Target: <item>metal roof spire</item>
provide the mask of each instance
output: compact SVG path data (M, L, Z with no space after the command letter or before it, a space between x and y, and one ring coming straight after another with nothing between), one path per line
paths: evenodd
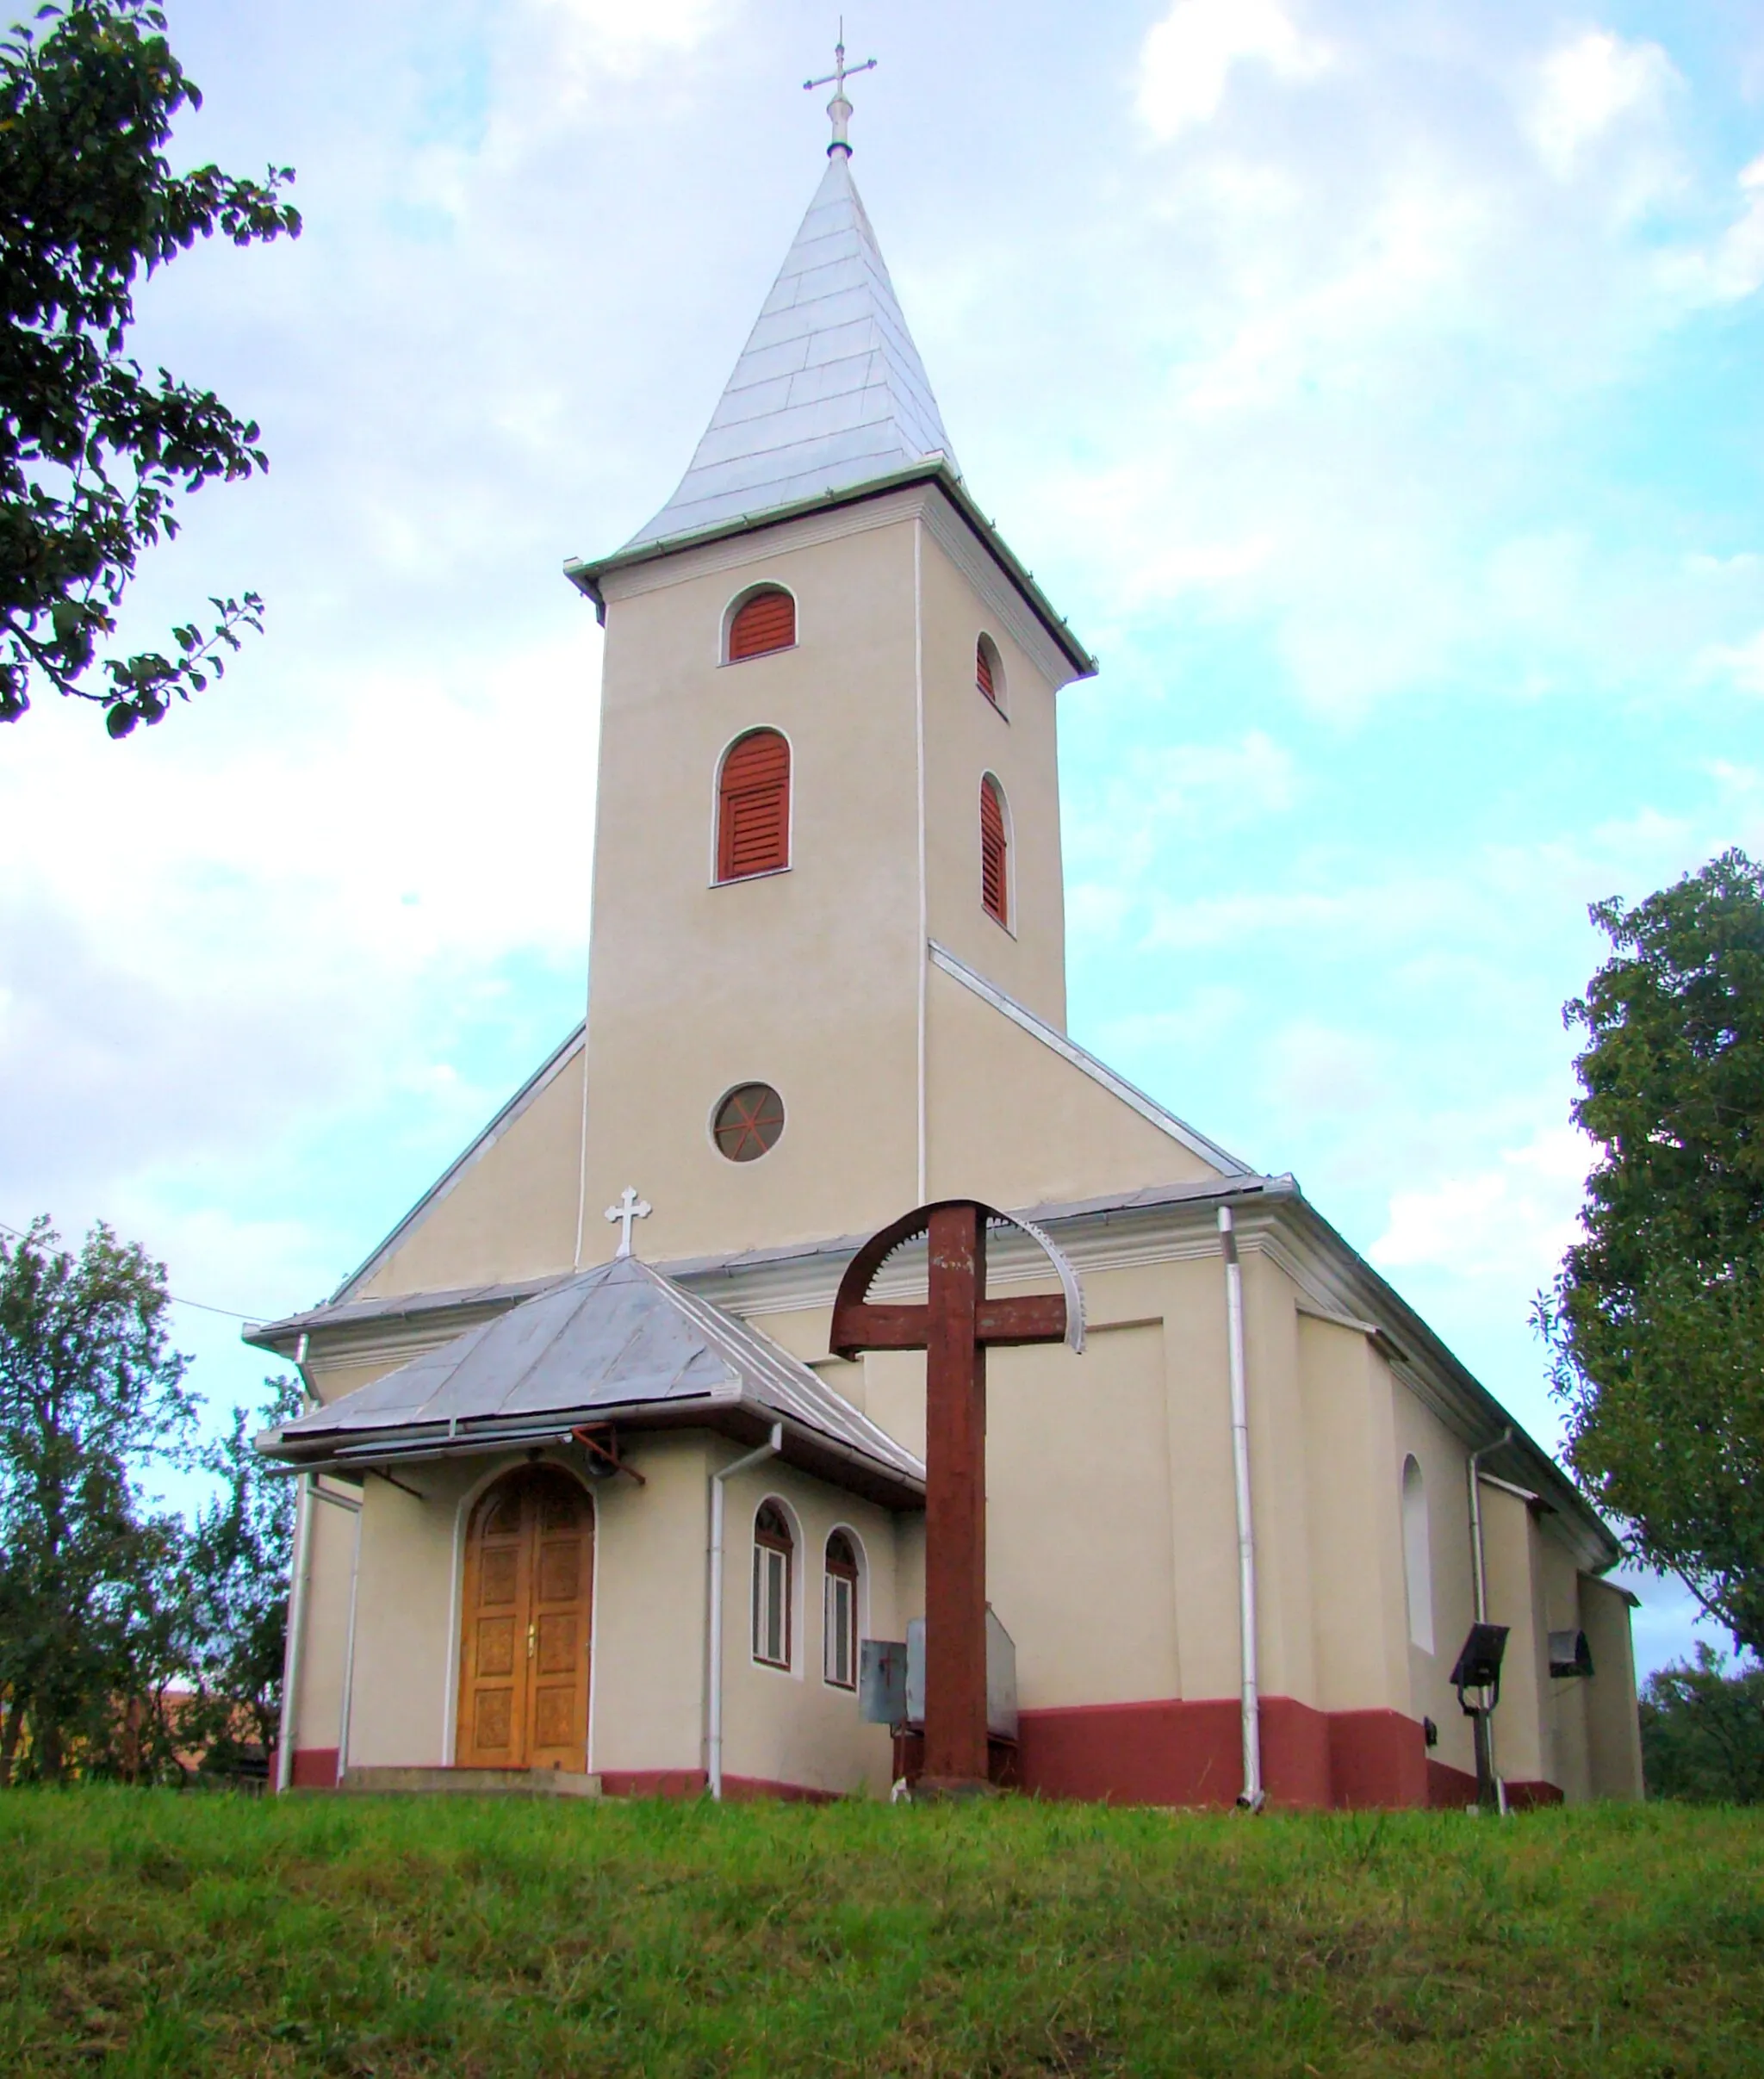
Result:
M873 57L860 65L847 68L845 62L846 48L843 42L843 22L841 16L835 70L828 75L804 82L804 90L811 91L829 83L835 86L835 94L826 108L833 127L833 138L827 149L829 158L840 152L848 160L852 152L846 129L854 109L843 94L846 78L877 67L877 60Z
M850 109L841 91L831 104L836 133L819 186L685 476L667 505L624 546L628 549L761 516L796 503L852 489L935 456L959 477L959 466L853 177L842 115Z

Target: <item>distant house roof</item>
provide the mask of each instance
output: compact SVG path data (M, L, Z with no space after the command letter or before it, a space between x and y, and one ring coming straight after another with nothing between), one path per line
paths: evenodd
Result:
M743 1438L757 1437L774 1422L785 1424L784 1457L891 1505L916 1505L923 1495L923 1465L804 1364L763 1335L635 1258L624 1258L568 1278L351 1393L258 1437L259 1451L299 1466L387 1463L565 1437L575 1425L616 1423L627 1428L716 1427Z

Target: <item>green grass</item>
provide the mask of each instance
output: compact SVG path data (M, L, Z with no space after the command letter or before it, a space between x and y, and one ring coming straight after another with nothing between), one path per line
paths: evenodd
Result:
M90 1790L0 1793L0 2072L171 2074L1764 2074L1764 1811L1657 1807L1531 1814L1504 1823L1454 1815L1219 1817L1006 1803L978 1808L756 1807L513 1801L282 1799Z

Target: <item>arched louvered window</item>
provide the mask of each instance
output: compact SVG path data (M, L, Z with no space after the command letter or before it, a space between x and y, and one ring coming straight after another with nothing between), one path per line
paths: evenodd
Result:
M792 1660L792 1618L794 1542L788 1518L778 1503L769 1499L759 1508L755 1524L752 1610L754 1659L764 1665L788 1668Z
M717 880L725 882L782 870L789 865L791 749L780 732L762 728L740 737L724 756L718 787L717 856Z
M733 662L790 648L796 641L795 600L788 592L778 587L766 587L751 593L736 610L729 625L727 660Z
M979 804L981 865L981 889L984 909L1001 925L1009 928L1010 921L1009 913L1008 828L1003 795L997 779L988 773L981 780Z
M824 1555L823 1628L823 1679L829 1685L854 1691L858 1682L858 1557L853 1538L843 1530L835 1530L828 1539Z
M976 684L978 690L994 706L1003 711L1004 702L1004 681L1002 664L997 648L990 637L982 635L977 642L975 662Z

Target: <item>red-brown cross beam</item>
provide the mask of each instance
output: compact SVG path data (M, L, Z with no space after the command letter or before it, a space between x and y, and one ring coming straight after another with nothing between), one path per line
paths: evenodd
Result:
M922 1782L929 1789L957 1790L984 1786L988 1776L985 1618L985 1356L988 1347L1074 1341L1065 1294L991 1300L986 1295L986 1225L1006 1218L976 1201L952 1200L922 1207L877 1233L854 1257L837 1290L829 1341L833 1354L850 1360L866 1349L927 1350L927 1496L925 1744ZM895 1250L922 1234L929 1237L929 1291L927 1305L877 1305L866 1296L878 1270ZM1076 1283L1045 1237L1034 1234L1053 1259L1076 1300Z

